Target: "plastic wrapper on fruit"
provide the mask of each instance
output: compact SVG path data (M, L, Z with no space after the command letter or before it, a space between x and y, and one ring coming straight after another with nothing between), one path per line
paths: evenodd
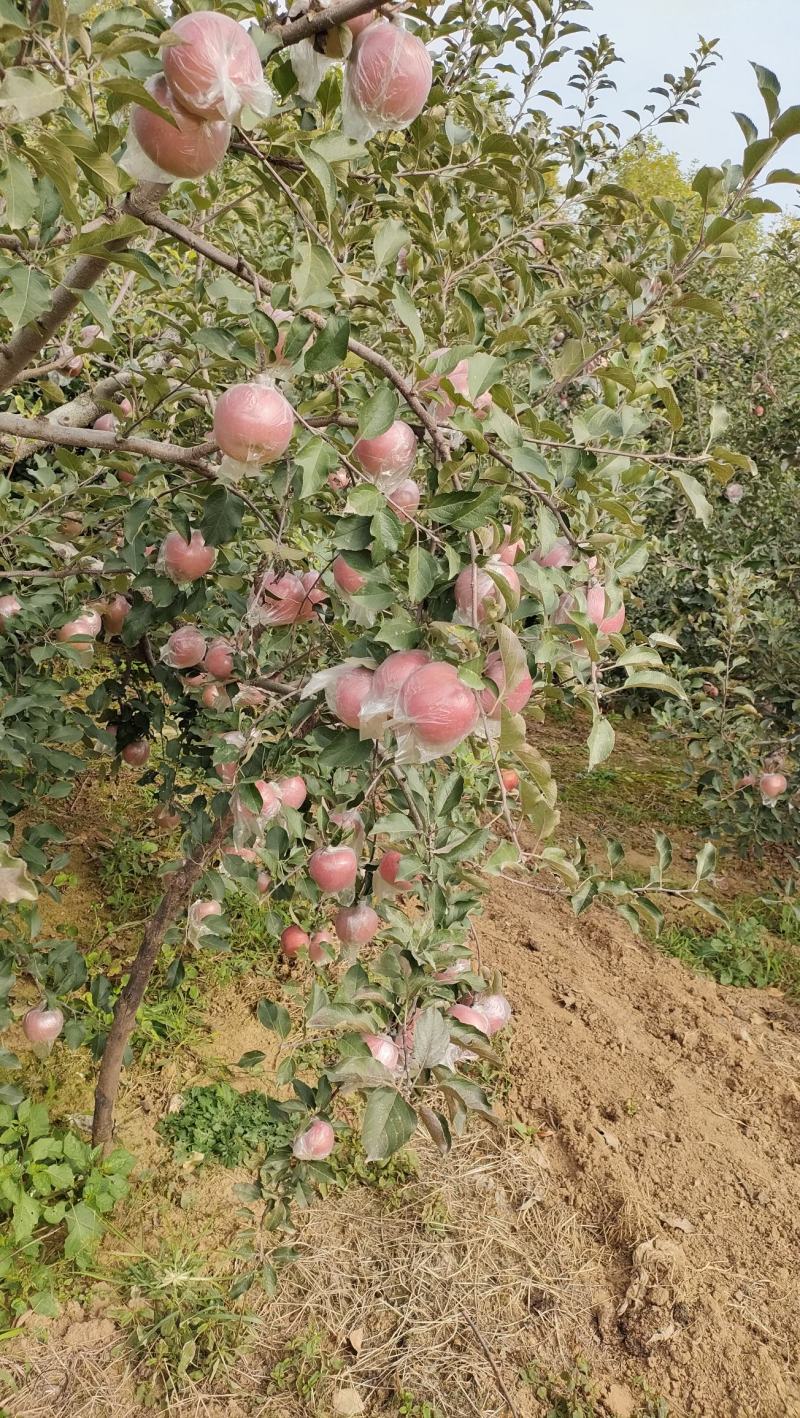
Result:
M322 585L319 573L311 571L299 575L290 571L279 576L273 571L269 571L259 578L257 589L251 597L248 608L248 620L251 625L273 626L285 626L318 620L317 606L327 599L327 594Z
M174 116L175 124L141 105L132 105L125 151L120 166L131 176L139 181L171 184L178 180L199 178L208 174L218 166L227 152L232 130L228 121L205 121L190 114L178 104L163 74L151 78L145 86L157 103Z
M329 709L340 722L351 728L360 728L360 719L363 704L370 690L373 676L373 661L351 658L335 666L314 674L303 689L303 698L309 698L323 691Z
M265 81L258 51L248 31L234 19L218 11L195 11L181 16L166 34L163 53L164 72L175 98L188 112L205 119L220 119L234 124L240 120L243 110L248 109L260 117L267 117L272 109L272 94Z
M445 662L433 662L417 670L405 681L399 693L395 712L388 726L395 734L397 745L396 759L398 763L427 763L452 752L476 729L479 719L478 703L474 692L459 680L455 667Z
M414 121L425 105L432 84L432 60L424 44L399 23L382 20L369 25L358 37L347 60L342 105L342 130L346 136L363 141L378 133L402 129Z
M214 934L213 924L207 924L210 918L218 918L223 914L221 905L215 901L207 900L200 900L192 903L189 909L187 917L187 935L192 945L196 948L201 946L207 938Z
M227 460L243 466L243 473L252 472L261 465L274 462L284 454L292 438L295 422L294 409L269 375L264 374L250 381L231 386L219 396L214 411L214 438Z
M377 739L381 737L396 708L398 696L405 681L416 670L431 661L427 651L419 650L399 651L388 656L375 671L367 697L362 707L359 726L362 739Z

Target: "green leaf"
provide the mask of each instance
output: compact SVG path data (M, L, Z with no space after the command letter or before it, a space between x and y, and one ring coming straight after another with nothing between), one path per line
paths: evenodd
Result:
M660 690L682 699L686 699L686 694L680 684L665 672L653 670L635 671L629 676L625 687L630 689L637 688L644 688Z
M244 512L244 503L226 488L219 484L214 487L206 498L200 528L206 542L210 546L217 547L232 540L241 525Z
M259 1002L256 1012L258 1020L266 1029L276 1032L281 1039L286 1039L290 1035L292 1028L291 1019L286 1008L265 998Z
M328 1080L344 1093L374 1088L384 1088L391 1084L392 1076L388 1069L372 1056L359 1054L342 1060L328 1072Z
M669 870L672 863L673 855L673 849L671 841L663 832L657 831L655 835L656 846L658 857L659 869L662 874Z
M359 767L371 757L373 746L370 740L362 741L357 730L350 729L336 734L332 741L321 753L319 759L319 767L323 772L339 767Z
M403 246L408 244L411 240L408 230L403 223L389 217L376 226L373 238L373 252L376 266L378 270L395 259Z
M418 310L413 300L405 288L396 282L393 287L393 307L398 318L411 334L414 342L415 354L419 355L425 347L425 338Z
M374 513L370 523L370 528L373 539L373 560L376 565L385 560L388 555L398 550L402 544L404 537L404 525L394 511L388 505Z
M417 1114L394 1088L377 1088L369 1094L364 1114L361 1137L366 1156L369 1161L383 1160L391 1156L407 1143L416 1131L417 1123Z
M777 117L772 126L772 134L780 140L784 141L800 133L800 105L795 105L786 109Z
M336 179L332 169L320 152L316 151L314 147L297 143L296 149L301 159L317 183L322 193L326 211L329 217L337 204L338 193Z
M23 1191L14 1205L12 1215L12 1233L14 1241L23 1242L28 1239L39 1222L40 1216L39 1206L34 1198Z
M372 1032L375 1027L375 1018L371 1012L343 1004L334 1003L323 1005L312 1013L308 1020L308 1026L313 1029L328 1030L344 1029L356 1032Z
M679 485L690 504L696 517L707 527L713 510L700 481L692 475L680 469L670 469L670 474L675 482Z
M594 879L588 878L583 882L578 891L573 894L571 902L575 915L579 916L583 911L587 909L597 894L598 887Z
M430 1007L418 1014L415 1021L413 1051L413 1063L420 1069L429 1069L442 1064L445 1059L450 1042L450 1031L442 1014L436 1007Z
M27 29L27 21L24 16L10 0L0 0L0 27L8 27L21 30Z
M387 431L397 417L399 402L397 393L393 386L387 383L379 386L376 390L358 409L358 426L356 438L373 438Z
M609 757L613 750L615 742L615 732L609 720L603 716L597 716L594 721L588 738L589 758L589 770L592 770Z
M500 489L490 487L479 493L459 492L448 492L433 498L428 505L428 511L434 521L461 527L468 531L475 530L483 524L491 514L491 510L499 504Z
M696 877L698 881L707 879L713 875L716 869L718 855L716 846L711 842L706 842L697 855L696 862Z
M346 315L330 315L324 328L318 335L312 347L305 353L304 367L308 373L326 373L340 365L346 357L350 335L350 321Z
M411 550L409 557L408 582L409 595L412 602L417 604L423 601L430 593L438 578L439 572L438 564L432 554L419 545L414 545Z
M696 293L692 293L684 296L676 302L676 309L686 309L711 314L721 317L725 316L725 308L719 300Z
M15 265L5 276L9 289L0 296L0 310L14 331L23 326L38 319L50 306L51 298L49 284L42 273L29 266Z
M12 153L9 152L4 173L0 179L0 191L5 199L6 207L6 223L11 230L18 230L27 228L38 206L37 192L28 166Z
M296 248L296 259L292 271L292 283L295 294L295 303L299 308L315 307L324 308L334 303L334 298L328 289L336 274L336 266L327 251L322 247L309 241L300 241Z
M83 1202L79 1202L66 1210L65 1221L68 1233L64 1245L64 1256L68 1259L82 1258L89 1255L101 1238L104 1229L102 1221L96 1212Z
M338 461L336 451L320 437L314 437L307 442L294 459L301 472L301 485L300 496L303 500L313 496L325 486L327 477Z
M779 111L779 97L781 90L780 83L773 71L751 60L751 66L755 73L759 90L764 101L770 121L774 121Z
M0 109L9 109L5 119L14 118L23 123L28 122L61 106L65 95L63 89L54 87L44 75L37 70L18 68L8 68L0 85Z

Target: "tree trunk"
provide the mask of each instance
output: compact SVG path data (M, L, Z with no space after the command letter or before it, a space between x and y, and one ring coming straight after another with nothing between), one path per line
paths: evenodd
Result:
M208 861L217 851L230 826L230 816L218 820L209 842L197 845L174 874L155 912L146 925L141 946L132 965L128 981L120 993L115 1007L113 1020L102 1058L96 1087L92 1134L93 1145L107 1149L112 1137L114 1121L114 1109L118 1093L124 1053L135 1024L138 1009L141 1004L153 971L165 933L176 917L188 909L193 889Z

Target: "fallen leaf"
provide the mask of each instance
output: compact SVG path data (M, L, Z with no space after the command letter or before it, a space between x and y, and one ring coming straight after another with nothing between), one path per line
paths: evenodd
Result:
M340 1390L333 1398L333 1411L337 1418L356 1418L364 1412L364 1406L363 1401L357 1391L353 1388Z
M671 1213L657 1213L659 1218L663 1224L671 1228L682 1231L688 1234L694 1233L695 1227L688 1219Z
M356 1328L351 1331L348 1336L348 1341L351 1347L356 1354L360 1353L363 1344L364 1334L363 1328Z
M596 1125L596 1130L606 1144L611 1150L620 1151L620 1143L618 1138L614 1132L607 1128Z

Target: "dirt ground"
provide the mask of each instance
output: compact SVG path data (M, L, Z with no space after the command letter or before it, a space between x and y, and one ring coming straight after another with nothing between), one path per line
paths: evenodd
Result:
M387 1194L354 1188L320 1202L300 1224L300 1260L286 1271L276 1298L247 1303L255 1318L249 1351L213 1390L167 1394L153 1406L122 1334L108 1284L78 1295L53 1322L33 1319L0 1350L0 1363L15 1385L0 1414L16 1418L123 1418L155 1411L195 1418L288 1418L410 1413L415 1418L591 1418L592 1413L617 1418L800 1418L800 1009L776 991L723 988L633 936L619 918L600 907L576 920L568 904L528 887L498 883L477 923L483 966L501 971L513 1009L503 1130L478 1125L444 1160L423 1143L416 1148L416 1174ZM185 1237L211 1257L223 1255L238 1226L231 1186L241 1175L209 1167L192 1174L172 1160L154 1125L180 1087L227 1074L244 1050L265 1045L253 1011L264 981L249 977L228 987L207 1018L203 1045L129 1077L121 1107L120 1139L138 1155L144 1175L105 1246L105 1258ZM567 1369L578 1354L585 1356L598 1389L594 1407L556 1407L536 1398L536 1373ZM308 1392L299 1381L272 1395L269 1376L297 1336L323 1335L318 1383ZM420 1407L397 1406L410 1393Z

